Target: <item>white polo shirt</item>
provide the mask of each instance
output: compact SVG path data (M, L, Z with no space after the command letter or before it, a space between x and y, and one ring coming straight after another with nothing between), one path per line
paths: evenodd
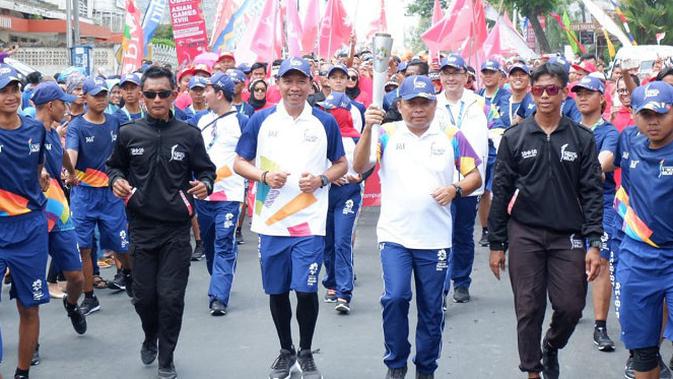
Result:
M244 178L240 176L233 171L233 165L236 154L235 150L245 125L246 117L237 117L236 112L232 112L223 117L218 119L218 115L211 111L206 114L199 119L198 126L202 133L206 150L211 160L217 168L215 181L212 194L208 196L207 201L229 201L242 202L244 199L244 191L245 187Z
M450 248L452 244L452 221L450 205L440 206L431 195L438 187L453 185L456 172L466 175L482 162L458 128L448 127L443 130L434 122L423 135L418 137L409 130L404 121L399 121L382 125L379 139L381 192L381 209L377 229L378 242L393 242L411 249L435 249Z
M304 193L300 191L298 182L304 172L314 175L321 175L336 161L345 155L338 124L332 116L305 103L303 112L295 120L287 113L282 101L275 106L255 113L250 119L236 149L237 154L247 160L255 160L256 166L265 171L284 171L290 174L284 186L279 189L272 189L266 185L258 182L252 222L252 230L257 233L272 236L325 236L329 186L317 189L314 193Z

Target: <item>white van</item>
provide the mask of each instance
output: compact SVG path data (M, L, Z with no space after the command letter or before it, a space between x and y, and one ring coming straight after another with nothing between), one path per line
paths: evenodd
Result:
M640 45L636 46L622 47L617 53L615 57L615 62L622 62L628 60L639 61L640 73L644 78L651 74L654 63L657 58L662 58L664 62L668 59L673 59L673 46L665 45Z

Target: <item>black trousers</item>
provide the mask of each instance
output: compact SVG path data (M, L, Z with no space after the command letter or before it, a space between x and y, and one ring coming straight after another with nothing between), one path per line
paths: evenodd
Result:
M509 253L509 271L514 297L517 320L518 348L521 363L519 367L523 372L542 372L541 356L541 336L548 295L552 305L553 313L550 326L545 335L546 342L553 348L560 349L566 345L582 315L587 293L587 281L585 271L585 257L586 253L582 237L569 234L561 234L525 225L511 219L508 225Z
M173 354L180 334L184 305L184 297L188 280L191 254L190 235L190 223L178 225L136 225L132 223L130 227L133 244L132 248L133 264L133 301L136 311L140 317L146 341L158 341L158 359L159 367L169 367L173 362Z

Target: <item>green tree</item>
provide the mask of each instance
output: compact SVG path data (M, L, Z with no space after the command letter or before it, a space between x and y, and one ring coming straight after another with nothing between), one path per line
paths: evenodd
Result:
M629 26L636 41L640 44L656 44L656 33L666 32L666 36L661 44L673 44L673 25L670 20L673 20L673 1L667 0L621 0L621 8L629 22Z
M528 18L529 22L535 33L541 51L547 53L552 51L546 35L538 19L538 16L545 16L551 12L556 11L563 0L501 0L503 5L510 9L514 9L524 16Z
M415 0L407 6L406 13L409 16L420 16L421 20L426 19L428 20L432 17L432 13L434 5L434 0ZM440 0L440 4L443 9L446 9L446 0Z

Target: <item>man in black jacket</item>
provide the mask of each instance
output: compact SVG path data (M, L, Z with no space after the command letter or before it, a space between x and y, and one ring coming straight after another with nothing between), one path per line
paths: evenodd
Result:
M159 378L177 378L173 362L173 354L180 331L191 256L190 235L191 218L194 213L194 198L205 199L211 193L215 176L215 166L208 157L200 131L196 128L175 119L170 106L177 95L175 78L169 70L153 66L145 72L140 83L147 108L147 116L121 127L113 154L107 163L110 182L114 194L125 200L132 243L134 305L141 320L145 338L141 348L141 359L144 364L151 364L159 352Z
M514 295L521 371L528 373L528 378L539 378L542 370L546 379L557 379L559 374L557 351L565 346L582 314L587 291L587 277L590 282L598 275L600 268L599 250L601 246L603 199L600 167L592 133L586 128L561 115L562 102L566 98L568 77L560 65L548 63L541 66L532 73L532 94L537 107L535 115L505 131L498 150L493 187L493 201L488 223L490 248L490 266L496 278L500 279L500 273L505 267L505 252L509 246L509 272ZM554 311L551 323L540 349L540 342L548 292Z

